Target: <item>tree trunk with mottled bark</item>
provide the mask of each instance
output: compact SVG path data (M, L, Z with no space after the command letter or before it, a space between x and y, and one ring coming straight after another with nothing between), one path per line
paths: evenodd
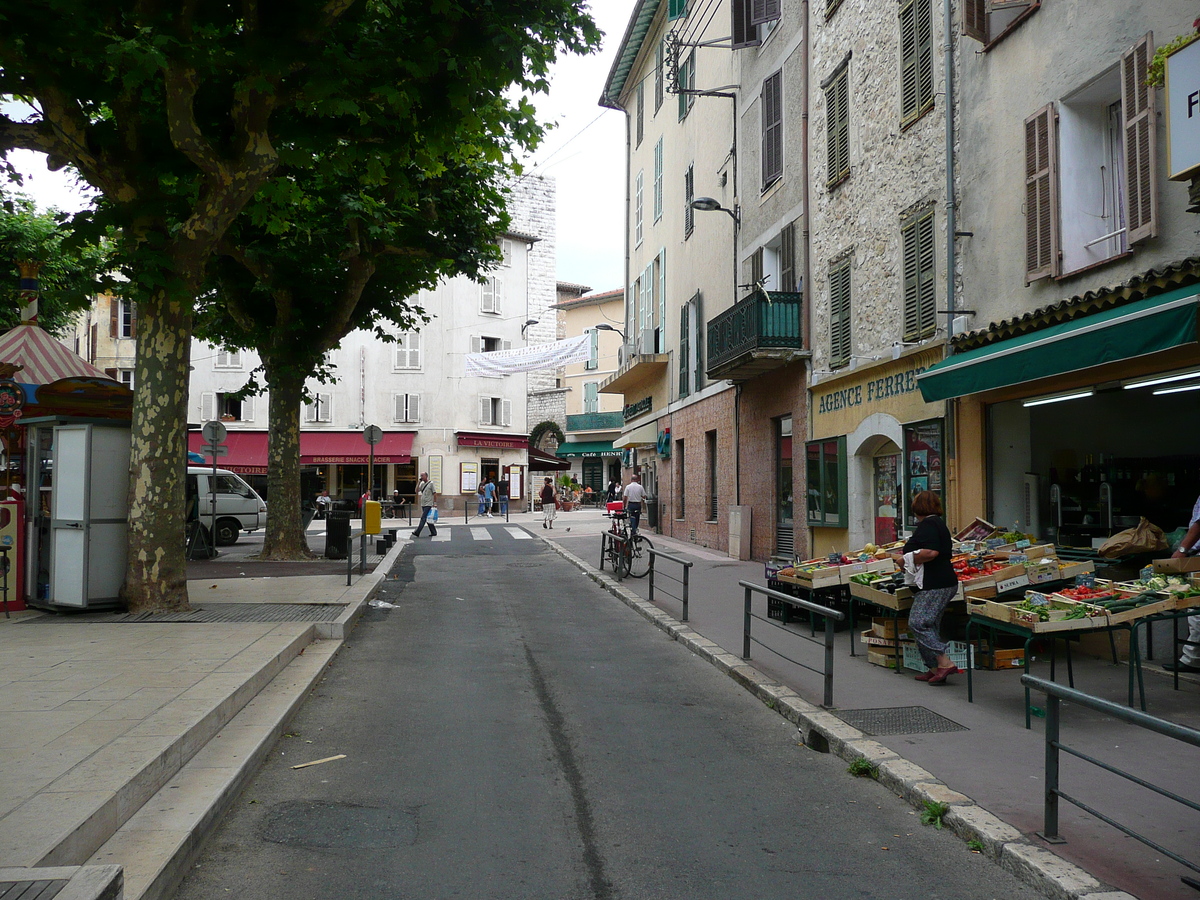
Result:
M263 357L263 364L270 392L269 399L270 431L268 479L269 511L261 559L298 560L311 558L303 525L300 468L299 419L303 396L304 378L292 372L281 371L282 367Z
M129 520L126 579L121 595L129 611L189 609L185 553L187 444L186 435L190 345L192 333L193 297L185 287L173 290L161 289L139 303L139 330L134 378L135 388L131 440Z

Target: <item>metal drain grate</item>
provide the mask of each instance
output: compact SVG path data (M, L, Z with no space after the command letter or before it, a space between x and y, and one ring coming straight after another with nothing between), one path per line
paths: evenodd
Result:
M969 729L924 707L914 706L893 708L846 710L830 710L834 715L868 735L878 736L883 735L937 733L960 731Z
M65 614L53 616L45 616L30 620L27 625L80 623L131 624L225 623L314 622L335 621L347 608L341 604L256 604L210 603L185 612L147 612L134 614L123 612Z

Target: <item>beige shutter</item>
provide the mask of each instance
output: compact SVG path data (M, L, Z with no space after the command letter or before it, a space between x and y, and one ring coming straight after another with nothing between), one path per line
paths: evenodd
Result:
M493 420L492 414L493 408L492 397L480 397L480 411L479 424L484 425L493 425Z
M1026 241L1026 285L1038 279L1057 276L1059 265L1058 193L1056 114L1054 105L1050 103L1025 121L1025 150L1026 168L1025 191Z
M988 42L988 25L986 0L963 0L962 7L962 33L966 36L985 44Z
M420 423L420 395L416 394L407 394L407 400L406 421L410 423Z
M1122 109L1124 150L1126 169L1126 221L1129 245L1157 235L1157 190L1155 95L1154 89L1146 85L1147 69L1153 52L1152 35L1148 34L1122 55Z

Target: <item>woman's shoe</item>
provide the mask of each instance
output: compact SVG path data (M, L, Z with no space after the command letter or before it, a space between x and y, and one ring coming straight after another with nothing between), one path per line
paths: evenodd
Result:
M952 665L945 668L939 668L935 669L933 675L928 679L928 683L932 685L940 685L945 684L949 675L961 673L957 666Z
M929 669L924 673L914 676L914 680L925 682L928 682L934 675L936 671L935 669Z

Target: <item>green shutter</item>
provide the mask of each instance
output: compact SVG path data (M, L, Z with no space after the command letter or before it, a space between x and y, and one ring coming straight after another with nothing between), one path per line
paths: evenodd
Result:
M689 304L685 303L681 306L680 315L680 338L678 363L679 367L679 385L678 396L681 399L690 395L689 373L690 359L689 336Z
M908 0L900 7L899 16L901 59L901 82L900 104L902 125L915 119L918 106L917 38L916 8L918 0Z
M936 303L934 215L931 210L917 222L918 286L920 296L919 307L919 328L921 337L932 335L936 329Z
M668 20L673 21L687 16L687 0L668 0Z
M829 278L830 284L830 359L829 363L831 368L847 365L850 361L851 345L850 311L851 307L851 275L850 260L846 259L831 269Z

